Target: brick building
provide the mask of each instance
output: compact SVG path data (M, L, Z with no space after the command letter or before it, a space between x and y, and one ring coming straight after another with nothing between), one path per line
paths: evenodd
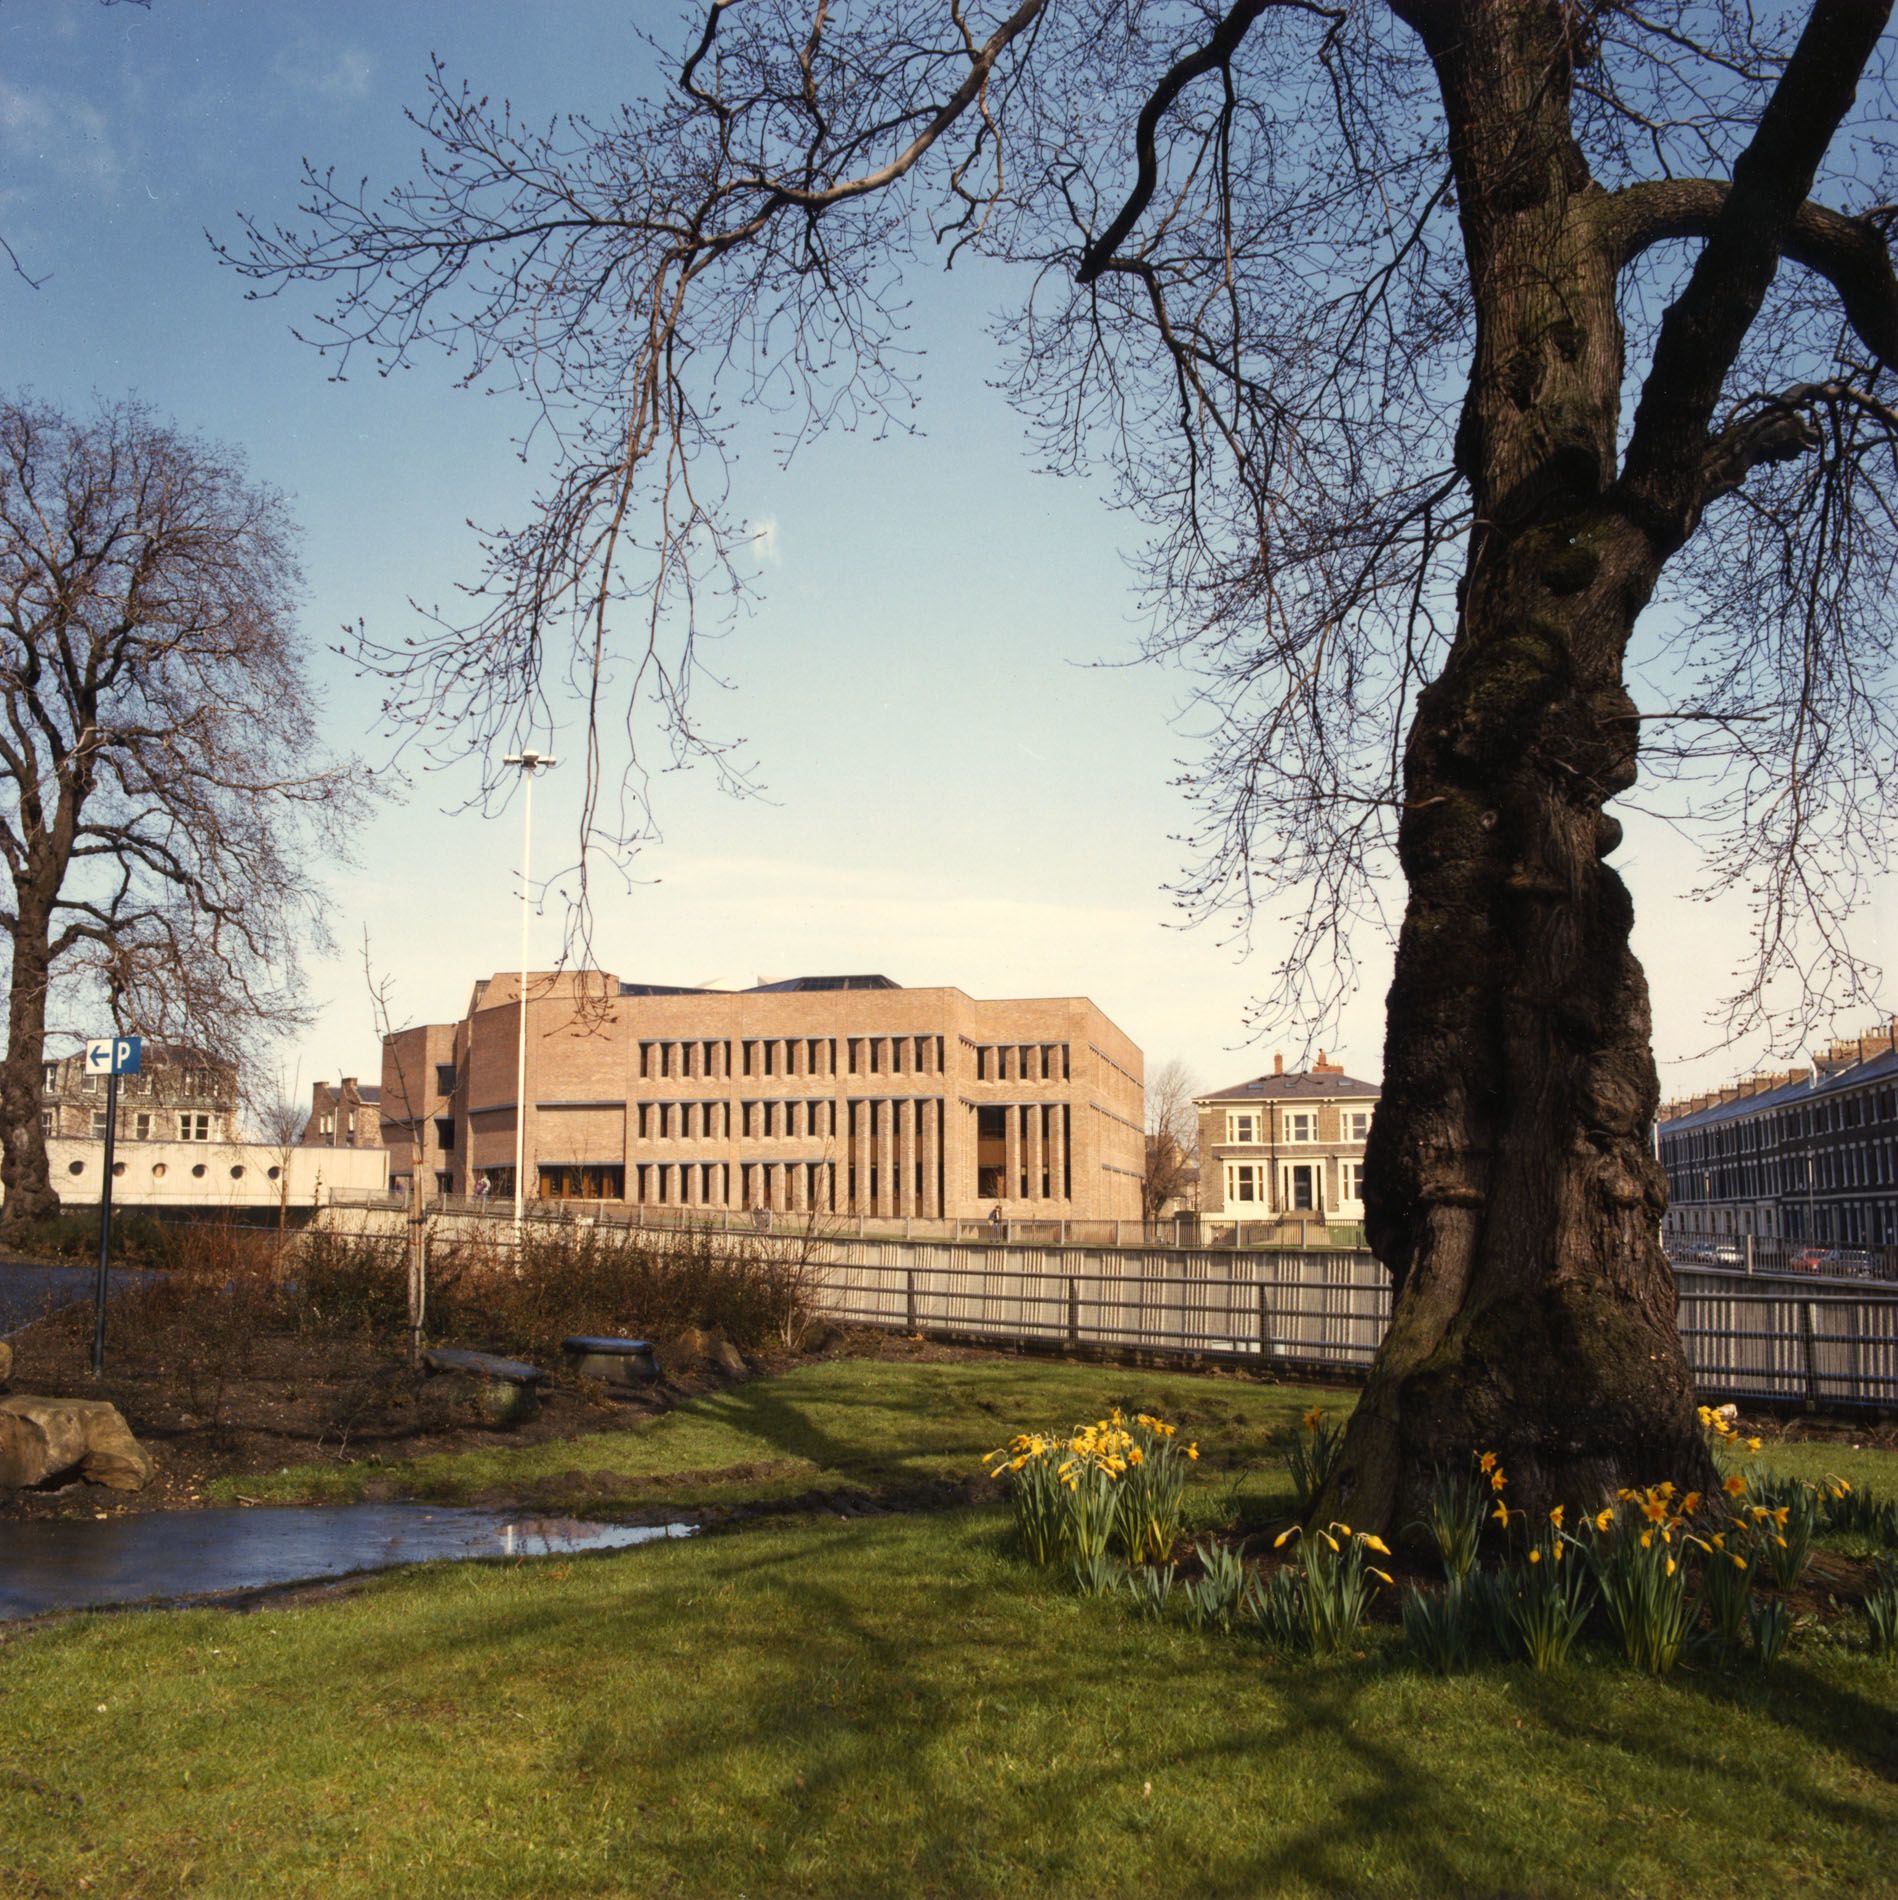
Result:
M356 1078L345 1076L334 1086L322 1080L313 1084L311 1113L297 1143L301 1146L378 1148L382 1145L380 1118L381 1088L376 1085L360 1086Z
M1008 1218L1139 1219L1143 1168L1143 1060L1140 1050L1086 998L977 1000L954 988L902 988L883 976L801 977L736 993L624 981L600 971L530 974L527 999L526 1188L529 1197L953 1218L973 1218L1000 1204ZM509 973L477 983L462 1021L410 1028L384 1041L381 1127L397 1183L418 1173L437 1192L474 1193L483 1176L497 1203L513 1197L519 978Z
M239 1140L237 1070L189 1047L145 1038L141 1049L141 1073L119 1078L116 1140L227 1143ZM86 1072L83 1052L42 1063L41 1127L48 1139L104 1139L107 1090L106 1077Z
M1362 1185L1364 1146L1380 1091L1378 1084L1355 1080L1319 1052L1310 1070L1285 1072L1282 1056L1275 1056L1273 1072L1195 1099L1200 1118L1200 1217L1270 1224L1304 1233L1318 1223L1355 1227L1363 1221Z
M1866 1035L1833 1042L1806 1067L1755 1075L1724 1088L1664 1105L1657 1120L1657 1152L1669 1179L1668 1233L1772 1239L1860 1248L1898 1245L1898 1019Z

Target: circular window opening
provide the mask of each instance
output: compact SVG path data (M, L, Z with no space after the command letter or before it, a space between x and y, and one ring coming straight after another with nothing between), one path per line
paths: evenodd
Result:
M280 1167L272 1165L267 1171L267 1178L274 1181L280 1178L282 1171Z
M75 1176L83 1173L85 1163L80 1160L73 1160L68 1165L68 1173Z
M245 1167L241 1164L237 1164L230 1167L230 1177L234 1180L241 1179L245 1173Z
M167 1164L161 1161L153 1164L151 1171L152 1175L155 1179L162 1179L167 1171Z
M126 1164L122 1161L115 1161L112 1171L115 1178L123 1176L126 1171Z
M200 1163L194 1165L191 1171L194 1178L202 1178L206 1175L207 1171L205 1164Z

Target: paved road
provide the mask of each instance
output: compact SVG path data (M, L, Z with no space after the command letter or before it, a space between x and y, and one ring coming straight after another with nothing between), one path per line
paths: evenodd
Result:
M97 1269L90 1266L44 1266L0 1262L0 1336L21 1329L52 1308L91 1298ZM139 1277L131 1270L111 1269L109 1281L112 1292L121 1291Z

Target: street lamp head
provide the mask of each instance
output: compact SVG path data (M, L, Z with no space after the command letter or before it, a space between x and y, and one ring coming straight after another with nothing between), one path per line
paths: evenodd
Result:
M530 774L538 769L549 769L558 764L557 759L551 756L543 755L532 749L524 749L521 754L504 756L503 765L520 767L525 772Z

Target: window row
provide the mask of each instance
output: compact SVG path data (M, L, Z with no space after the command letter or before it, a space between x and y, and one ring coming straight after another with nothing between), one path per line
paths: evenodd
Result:
M1326 1163L1281 1161L1274 1166L1260 1163L1225 1163L1225 1206L1227 1210L1256 1207L1268 1211L1321 1214L1343 1210L1356 1216L1362 1208L1364 1163L1354 1160L1338 1161L1336 1187L1328 1186Z
M1270 1110L1240 1110L1228 1112L1226 1118L1226 1145L1263 1145L1271 1139ZM1313 1109L1280 1109L1278 1140L1289 1145L1314 1144L1320 1140L1319 1110ZM1339 1115L1338 1141L1356 1143L1367 1139L1373 1111L1367 1109L1343 1109Z
M120 1097L141 1097L156 1094L170 1094L175 1098L216 1100L220 1098L217 1073L209 1069L198 1068L178 1071L161 1069L119 1077ZM88 1096L104 1096L107 1092L108 1077L83 1071L78 1078L78 1093ZM44 1096L62 1095L59 1062L47 1062L42 1065Z
M118 1138L142 1141L171 1138L171 1124L175 1123L177 1141L208 1142L212 1139L212 1116L207 1112L180 1112L173 1117L161 1118L149 1110L121 1116ZM89 1134L92 1139L103 1140L107 1132L108 1111L101 1108L91 1110ZM41 1131L46 1138L57 1138L56 1111L50 1108L41 1110Z
M639 1044L638 1076L643 1080L686 1078L713 1079L896 1074L941 1074L943 1066L943 1040L939 1035L912 1035L809 1038L753 1038L676 1041L647 1040Z
M1071 1079L1070 1047L1065 1043L972 1045L977 1081L1066 1081Z

